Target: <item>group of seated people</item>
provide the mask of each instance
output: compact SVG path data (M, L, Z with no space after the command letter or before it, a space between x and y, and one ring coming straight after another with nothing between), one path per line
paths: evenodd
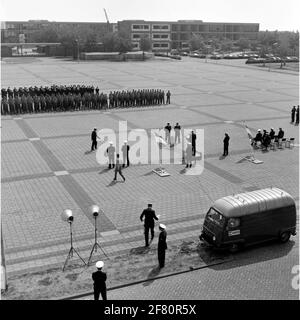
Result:
M262 129L258 129L256 136L252 139L251 144L254 147L262 147L263 149L267 149L270 145L272 142L277 143L284 137L284 132L281 127L276 135L274 128L271 128L269 132L265 130L264 129L262 133Z

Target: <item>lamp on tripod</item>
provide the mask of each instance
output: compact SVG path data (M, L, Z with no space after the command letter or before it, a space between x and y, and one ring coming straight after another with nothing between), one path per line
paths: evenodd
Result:
M87 265L89 265L91 261L93 253L96 252L98 247L104 254L107 258L109 258L108 257L101 247L97 240L97 218L99 214L99 207L96 205L92 205L94 206L91 206L90 210L93 216L95 221L94 226L94 243L89 257Z
M62 220L68 222L70 226L70 251L69 249L68 255L66 259L62 270L64 271L65 268L69 259L73 257L73 253L76 253L79 258L83 261L84 265L86 265L85 261L82 258L77 251L73 246L73 239L72 224L74 220L74 217L71 210L69 209L65 209L67 210L64 210L61 216Z

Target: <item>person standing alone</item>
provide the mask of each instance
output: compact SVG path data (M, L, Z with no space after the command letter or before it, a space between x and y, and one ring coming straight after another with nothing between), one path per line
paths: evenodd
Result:
M225 134L225 138L223 139L224 149L223 156L227 156L228 154L229 141L230 139L229 135L226 133Z
M159 227L160 232L158 242L158 255L159 267L162 268L164 267L165 263L165 252L167 248L167 244L166 240L167 236L166 227L164 224L160 224Z
M102 271L102 269L104 265L103 261L97 261L96 265L97 271L92 274L92 278L94 282L93 286L94 288L94 300L99 300L100 292L102 297L102 298L105 302L107 300L107 296L106 283L107 277L106 273Z
M127 168L130 164L129 159L129 150L130 148L128 144L126 143L129 143L125 140L121 150L122 150L123 158L123 165L121 166L125 167L125 164L127 164Z
M92 130L91 138L92 142L91 151L95 151L93 150L97 149L97 130L95 127L93 131Z

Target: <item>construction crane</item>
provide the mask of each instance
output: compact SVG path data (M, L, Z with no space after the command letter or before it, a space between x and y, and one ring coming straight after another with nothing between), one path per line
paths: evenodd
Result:
M103 8L105 15L107 23L107 32L111 31L110 30L110 24L107 13L105 8Z

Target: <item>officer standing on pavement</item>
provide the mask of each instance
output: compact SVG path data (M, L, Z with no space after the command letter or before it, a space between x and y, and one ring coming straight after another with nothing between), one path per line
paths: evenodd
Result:
M129 145L128 145L126 140L125 140L121 150L123 155L123 165L121 166L125 167L125 163L127 167L130 165L129 158L129 149L130 149Z
M96 267L98 270L92 274L92 278L94 282L93 287L94 285L94 300L99 300L99 296L101 292L101 295L103 300L106 301L107 299L106 281L107 277L106 273L102 271L102 269L104 265L103 261L99 261L96 263Z
M91 138L92 142L91 151L94 151L94 149L97 149L97 128L94 128L93 132L92 130Z
M158 242L158 255L159 267L162 268L164 267L165 263L165 251L167 248L167 244L166 240L167 236L166 227L164 224L160 224L159 227L160 232Z
M107 148L107 152L109 161L109 169L114 168L115 166L114 161L115 147L113 146L113 142L109 142L110 146Z
M172 128L170 124L171 123L167 123L167 124L164 129L165 131L165 141L166 139L167 143L170 143L171 139L170 141L171 130Z
M228 154L229 140L230 138L228 134L226 132L225 134L225 138L223 140L224 145L224 149L223 156L227 156Z
M166 94L167 99L166 100L166 104L170 104L170 98L171 94L169 90L168 90Z
M191 140L192 146L193 156L197 155L196 154L196 135L192 129L191 136Z
M174 125L175 135L175 143L176 143L178 139L178 143L180 143L180 135L181 125L180 127L179 123L176 123L175 127Z
M292 110L291 111L291 123L293 124L295 120L296 106L293 106Z
M150 241L151 243L154 237L154 229L155 221L153 220L157 220L159 219L156 215L154 210L152 208L152 204L148 204L148 208L143 210L143 211L140 217L140 219L142 222L144 217L144 228L145 242L145 246L148 247L149 245L149 229L151 232L151 241Z
M192 154L193 156L192 146L190 142L187 143L186 154L186 168L192 167Z

